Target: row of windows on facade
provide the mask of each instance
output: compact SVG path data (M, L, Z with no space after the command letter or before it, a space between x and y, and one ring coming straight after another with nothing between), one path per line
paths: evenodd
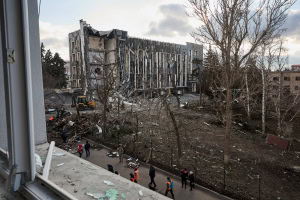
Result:
M72 41L71 43L71 47L72 51L75 47L79 47L80 41L78 40L74 40L76 41ZM192 50L189 50L189 57L191 60L192 56ZM195 57L198 57L198 52L196 49L194 52ZM80 52L76 53L79 54L79 53ZM72 60L75 61L75 60L76 59ZM185 52L184 53L185 55Z
M290 81L291 79L291 77L284 77L284 81ZM273 81L279 81L279 77L273 77ZM298 76L296 77L295 78L296 81L300 81L300 77Z
M73 80L72 83L72 87L80 87L80 80Z
M195 57L198 57L198 51L196 50L194 50L194 53ZM129 45L132 49L134 45L134 44L132 41L130 44L129 42ZM190 58L192 54L192 51L190 48L188 56L189 54ZM154 49L155 47L155 45L151 45L150 48ZM183 54L185 55L186 54L185 50L187 49L183 49ZM170 44L165 44L165 46L168 46ZM146 48L148 49L147 46Z
M77 52L77 54L73 53L72 56L72 62L80 61L80 52Z
M71 44L71 49L74 49L75 47L79 47L80 41L78 40L74 40L76 41L72 41Z
M77 71L75 66L73 66L72 69L72 78L75 79L76 79L75 76L77 75L81 75L81 70L80 72L79 67Z

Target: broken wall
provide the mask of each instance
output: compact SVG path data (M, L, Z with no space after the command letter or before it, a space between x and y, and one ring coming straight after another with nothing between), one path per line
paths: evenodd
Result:
M137 38L128 38L126 45L128 49L128 52L126 60L129 71L128 77L130 77L130 82L136 89L141 90L164 88L172 88L174 81L177 87L187 87L188 78L188 74L191 74L193 66L192 61L195 57L202 58L202 45L199 45L191 43L187 43L187 45L183 45L163 42L148 40ZM189 51L194 52L198 52L197 56L190 53L190 61L188 58Z
M99 37L95 36L89 36L88 39L88 45L89 51L92 50L103 50L104 48L104 38Z
M191 87L188 77L196 66L191 62L195 58L203 59L203 46L191 43L184 45L150 40L138 38L128 37L127 32L125 31L114 29L110 31L98 31L87 25L87 30L85 38L88 38L88 51L87 56L89 61L87 64L91 69L87 71L90 82L95 78L92 73L97 67L95 63L97 63L94 59L95 56L99 58L103 59L103 55L100 54L101 50L105 52L104 61L107 68L109 66L114 68L114 76L117 80L116 85L120 87L121 92L129 93L136 90L143 90L141 91L164 88L173 88L173 81L179 89Z

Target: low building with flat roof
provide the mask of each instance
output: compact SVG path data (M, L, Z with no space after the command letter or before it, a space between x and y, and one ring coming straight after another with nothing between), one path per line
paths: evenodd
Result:
M278 90L280 86L284 89L289 91L293 94L298 94L300 91L300 71L273 71L275 72L271 72L269 78L271 86L270 90L271 90L272 93L276 93L276 90Z

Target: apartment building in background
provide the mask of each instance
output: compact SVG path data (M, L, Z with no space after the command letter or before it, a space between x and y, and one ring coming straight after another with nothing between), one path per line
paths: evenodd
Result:
M95 89L96 79L103 76L103 70L109 68L114 68L113 76L116 78L116 87L118 87L127 95L133 92L141 92L145 93L163 89L173 89L175 83L176 89L182 92L195 92L197 83L192 78L193 70L202 67L193 63L194 59L203 60L203 46L192 43L186 43L186 45L162 42L132 37L130 37L126 31L115 29L108 31L97 31L84 21L80 19L80 29L69 34L69 44L71 75L71 88L82 88L86 91L92 91Z
M291 65L292 71L300 71L300 65L299 64L297 65Z
M288 91L293 94L295 94L295 95L300 93L300 65L292 65L292 70L290 71L275 71L270 73L270 77L269 78L271 85L271 93L275 93L279 90L280 84L282 89Z

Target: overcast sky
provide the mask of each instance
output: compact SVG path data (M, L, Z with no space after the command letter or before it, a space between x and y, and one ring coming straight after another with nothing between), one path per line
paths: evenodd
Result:
M196 21L186 16L185 11L186 0L42 0L40 15L40 36L42 41L47 49L51 49L52 52L58 52L64 59L69 60L68 45L68 33L79 29L79 20L83 19L94 28L98 30L110 30L115 28L128 31L130 36L183 44L194 41L190 34L198 25ZM287 30L285 34L287 38L286 46L289 48L289 64L300 64L300 0L291 8L286 26Z

